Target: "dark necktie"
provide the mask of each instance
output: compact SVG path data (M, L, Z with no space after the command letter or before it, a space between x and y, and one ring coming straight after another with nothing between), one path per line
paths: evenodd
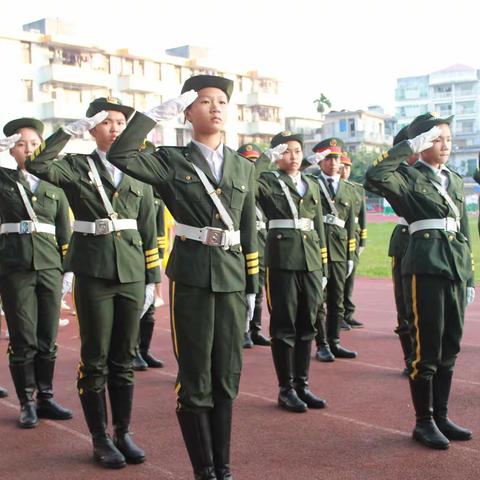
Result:
M332 200L335 196L335 191L333 185L333 178L327 178L327 186L330 194L332 198Z

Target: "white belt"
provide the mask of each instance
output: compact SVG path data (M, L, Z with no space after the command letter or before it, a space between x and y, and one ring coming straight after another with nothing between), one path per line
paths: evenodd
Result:
M203 228L195 227L183 224L177 223L175 229L176 236L188 238L188 239L198 241L209 246L216 246L221 247L227 250L232 246L240 244L240 231L230 231L208 226Z
M336 225L342 228L346 227L345 226L345 221L336 216L331 214L328 214L322 217L325 224L334 225Z
M112 220L108 219L98 219L93 222L81 221L75 220L73 226L73 231L76 232L95 235L106 235L114 231L127 230L137 230L137 221L134 219L120 219Z
M409 225L407 221L403 217L399 217L397 223L399 225L407 226Z
M292 219L281 219L269 220L268 225L268 229L276 228L295 229L305 231L310 231L314 229L314 224L313 220L306 218L300 218L296 221Z
M263 221L256 221L256 230L258 231L266 229L266 223Z
M458 227L457 222L454 218L447 217L442 219L431 219L421 220L413 222L409 225L409 233L412 234L418 231L423 230L430 230L432 229L456 232L458 231Z
M47 233L54 235L56 234L56 229L55 225L48 224L44 223L36 223L30 220L24 220L18 223L4 223L0 225L0 234L16 233L19 234L30 234L34 232Z

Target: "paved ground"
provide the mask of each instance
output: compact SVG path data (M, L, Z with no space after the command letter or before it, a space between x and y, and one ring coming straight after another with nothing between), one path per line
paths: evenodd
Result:
M359 357L354 360L338 360L330 365L312 361L311 384L313 390L328 400L328 408L323 411L310 411L305 414L290 414L276 408L277 387L269 348L257 347L245 352L241 391L235 407L232 446L232 465L236 480L394 480L479 479L480 470L480 299L469 308L462 351L458 360L451 402L451 415L457 422L473 429L478 435L470 442L456 443L447 451L433 451L416 444L410 436L414 418L406 380L400 373L402 366L399 343L393 332L395 320L391 283L384 280L358 279L355 295L358 307L358 319L365 322L366 328L342 333L342 343L359 351ZM89 437L75 389L75 377L79 345L75 316L69 326L60 329L56 382L57 399L74 410L75 419L64 422L42 421L36 429L24 431L16 427L18 409L5 357L0 366L0 383L9 388L11 397L0 401L0 476L1 480L76 479L137 479L176 480L191 479L192 475L175 416L173 386L176 368L170 345L168 310L166 306L158 309L153 351L166 361L166 368L138 373L133 424L135 438L148 452L148 462L139 466L131 466L119 471L103 470L92 463ZM7 342L4 338L0 343L0 350L6 352Z

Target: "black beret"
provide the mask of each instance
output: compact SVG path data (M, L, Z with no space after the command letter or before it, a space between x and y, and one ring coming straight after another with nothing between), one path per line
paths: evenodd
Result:
M271 146L272 148L285 143L289 141L295 141L299 142L303 150L303 144L304 138L303 134L293 134L292 132L288 131L283 131L274 136L271 140Z
M197 75L191 77L186 80L182 88L181 92L182 94L188 91L193 90L198 92L201 89L210 87L217 88L223 91L227 96L229 100L233 91L234 83L232 80L223 77L211 75Z
M417 116L410 124L408 128L408 138L414 138L422 133L429 131L432 127L443 124L447 124L450 125L454 117L453 115L448 117L444 118L439 117L439 115L433 112L434 113L427 113Z
M101 97L96 99L91 102L87 110L86 115L87 117L91 117L103 110L107 111L111 110L120 112L124 114L127 120L128 120L135 110L134 108L127 106L122 104L121 100L115 97Z
M4 134L8 137L12 135L20 129L23 128L31 128L35 130L41 137L44 130L44 123L37 119L24 117L22 118L14 119L6 124L3 129Z
M334 155L341 156L344 150L344 142L340 139L335 137L331 137L323 140L313 147L313 152L320 153L326 150L330 150L331 151L329 155Z
M398 131L393 140L393 145L395 145L403 141L408 139L408 131L409 125L406 125Z

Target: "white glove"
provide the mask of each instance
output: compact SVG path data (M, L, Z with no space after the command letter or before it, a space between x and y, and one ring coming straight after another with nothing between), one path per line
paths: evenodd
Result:
M145 299L140 318L142 318L152 303L154 302L155 298L155 284L153 283L148 283L150 284L146 284L145 291Z
M328 281L327 277L322 277L322 290L324 290L328 282Z
M2 152L8 150L13 147L16 143L21 137L21 135L22 134L18 133L2 139L0 139L0 152Z
M68 124L61 128L68 134L72 136L80 136L86 132L92 129L97 125L105 120L108 116L108 112L102 111L91 117L87 117Z
M360 256L363 252L365 248L364 246L360 246L359 248L358 255Z
M433 141L438 138L441 134L441 130L438 126L434 126L428 131L423 133L412 139L409 139L408 141L413 152L415 153L419 153L433 146Z
M348 278L351 274L353 270L354 266L354 261L352 260L348 260L347 263L347 273L346 278Z
M331 152L331 151L332 150L328 149L322 152L317 152L312 155L311 155L306 159L310 164L315 165L324 160Z
M176 117L185 110L188 106L192 104L198 96L198 94L195 90L191 90L184 93L178 97L167 101L145 113L149 117L156 122L167 121Z
M475 288L473 287L467 287L467 305L469 305L474 301L475 297Z
M63 276L62 287L61 293L62 297L63 298L67 293L71 291L72 287L73 279L74 275L73 272L65 272Z
M247 321L250 322L253 318L255 306L255 302L256 294L246 294L247 308Z
M275 147L269 149L265 151L265 155L270 159L272 163L277 161L281 159L284 153L288 148L288 144L280 144Z

